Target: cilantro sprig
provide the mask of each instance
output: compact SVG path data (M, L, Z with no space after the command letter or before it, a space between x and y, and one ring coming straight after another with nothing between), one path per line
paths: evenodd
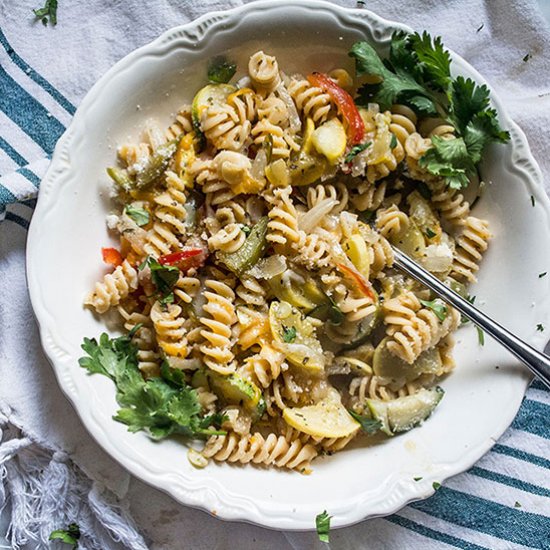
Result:
M437 116L455 127L455 138L448 139L438 136L432 136L432 147L420 159L419 164L433 174L445 178L450 187L459 189L466 186L476 171L484 149L491 142L508 142L510 134L499 126L496 110L490 107L488 88L484 85L477 85L473 80L459 76L455 78L450 74L451 60L449 52L444 48L440 37L433 38L427 33L419 34L393 33L388 59L383 61L374 48L366 42L356 42L348 54L355 58L357 75L375 75L380 81L374 84L366 84L359 89L358 103L363 104L370 102L379 103L382 109L389 109L393 103L404 103L421 116Z
M58 529L51 532L49 536L49 541L58 540L64 543L73 545L73 550L76 550L78 547L78 541L81 535L79 526L75 523L70 523L66 529Z
M81 347L87 355L79 359L79 364L91 374L101 374L113 380L116 386L116 399L120 407L113 419L127 425L130 432L145 431L154 439L161 439L173 434L181 434L192 437L226 433L210 427L219 424L224 420L218 415L203 416L196 391L186 384L182 371L170 368L167 362L162 363L160 377L144 379L138 367L137 348L132 342L132 337L141 326L137 325L129 334L116 338L111 338L104 332L98 340L85 338Z

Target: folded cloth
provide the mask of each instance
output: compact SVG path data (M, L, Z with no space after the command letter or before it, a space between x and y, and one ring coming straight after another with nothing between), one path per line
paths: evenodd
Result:
M173 26L187 22L208 11L241 5L240 0L119 2L107 0L60 2L56 28L32 21L35 2L0 0L0 210L5 220L0 225L0 508L10 512L9 544L13 547L46 547L49 532L77 521L82 531L80 548L123 548L323 548L314 533L293 534L270 531L249 525L224 523L204 513L178 505L171 498L133 478L99 448L86 431L58 387L52 371L43 354L29 302L24 269L26 233L40 182L56 143L88 89L114 62ZM377 519L330 533L333 548L550 548L550 392L534 382L513 425L486 456L469 471L450 480L428 500L410 505L391 517ZM490 82L513 117L524 129L550 189L550 159L544 152L550 116L550 30L538 11L535 0L511 0L504 2L418 0L368 1L368 7L378 14L442 36L446 45L466 58ZM355 8L355 2L341 0L340 4Z

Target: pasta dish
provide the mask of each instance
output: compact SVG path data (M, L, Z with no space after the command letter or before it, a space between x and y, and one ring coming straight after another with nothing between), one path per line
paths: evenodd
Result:
M488 223L472 214L471 205L483 188L477 167L487 143L508 140L489 104L488 88L451 74L449 53L428 35L395 33L387 60L365 41L351 47L355 73L337 67L327 73L291 74L264 50L252 54L244 75L228 59L213 59L208 69L208 81L163 129L153 120L145 121L142 141L118 147L118 165L107 169L114 186L115 208L106 219L121 246L103 249L103 259L111 268L85 298L85 305L98 314L115 313L126 331L123 336L84 340L81 367L108 376L116 383L119 410L114 418L157 439L178 434L206 442L201 450L189 449L190 463L201 468L210 460L258 464L307 472L314 457L340 451L354 439L380 433L390 437L419 425L433 413L444 393L438 382L453 370L453 334L462 322L458 312L392 266L394 245L466 298L491 237Z

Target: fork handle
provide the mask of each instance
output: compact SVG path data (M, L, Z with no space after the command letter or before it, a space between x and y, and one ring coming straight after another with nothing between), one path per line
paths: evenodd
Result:
M468 301L452 290L434 276L396 248L393 248L394 256L394 265L430 289L446 302L455 308L507 349L529 368L532 373L550 389L550 358L522 340L478 309Z

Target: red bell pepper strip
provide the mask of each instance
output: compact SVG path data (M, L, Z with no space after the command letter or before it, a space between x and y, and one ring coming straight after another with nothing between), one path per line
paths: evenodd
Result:
M351 95L335 83L328 75L316 72L309 75L307 79L312 86L319 87L330 96L348 123L348 140L351 145L359 144L363 141L365 134L365 129L363 121Z
M340 271L345 275L349 277L354 281L361 292L366 296L370 298L374 301L377 299L372 289L371 283L357 270L353 267L338 263L337 266Z
M161 256L158 260L161 265L177 266L180 270L184 272L193 267L197 268L203 265L207 255L206 250L199 248L192 248L168 254Z
M123 263L123 259L120 253L117 249L113 248L102 248L102 253L103 261L116 267Z

